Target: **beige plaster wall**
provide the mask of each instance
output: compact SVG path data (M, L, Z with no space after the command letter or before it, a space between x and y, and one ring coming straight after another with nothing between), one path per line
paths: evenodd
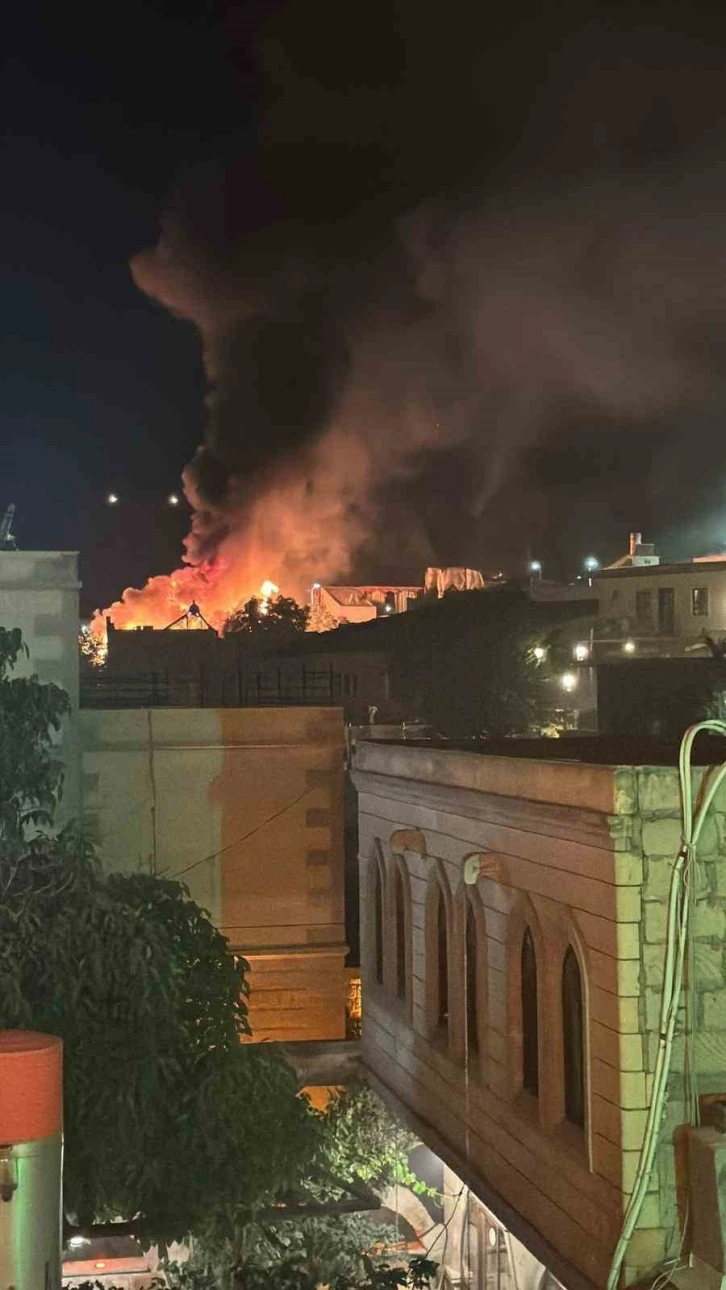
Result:
M255 1038L320 1039L343 1037L345 1026L342 823L343 726L341 713L334 709L174 709L116 711L84 710L80 712L83 808L98 828L104 864L116 870L142 870L181 878L251 967L251 1019Z

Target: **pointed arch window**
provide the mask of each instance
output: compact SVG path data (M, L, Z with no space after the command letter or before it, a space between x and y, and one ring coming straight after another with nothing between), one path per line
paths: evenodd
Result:
M583 1129L585 1121L584 1053L584 1023L582 977L577 956L570 944L565 954L562 973L562 1009L563 1031L565 1113L565 1119Z
M443 892L439 886L437 896L437 915L436 920L437 942L437 1022L439 1027L448 1029L449 1013L448 935L447 912Z
M478 941L476 915L471 900L466 900L465 952L466 1024L466 1042L468 1054L476 1056L479 1051L479 1033L477 976L478 972Z
M408 989L407 972L406 903L403 876L398 865L395 870L394 885L395 931L396 939L396 987L398 996L402 999L406 998Z
M373 894L374 916L374 967L375 981L382 985L384 974L384 933L383 910L383 880L380 863L376 860L374 864L374 890Z
M539 1046L537 965L535 947L530 928L526 927L523 938L521 953L521 1003L522 1025L522 1086L525 1092L537 1097L539 1089Z

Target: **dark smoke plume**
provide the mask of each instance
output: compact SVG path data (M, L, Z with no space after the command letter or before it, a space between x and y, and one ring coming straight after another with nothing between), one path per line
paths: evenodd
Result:
M195 512L185 558L212 584L221 576L227 601L249 593L265 576L300 596L314 579L417 571L431 560L485 566L521 557L526 539L537 541L556 559L571 542L600 549L630 524L662 523L709 498L702 482L721 461L726 333L726 179L723 33L698 9L651 7L551 13L530 21L457 7L387 4L365 8L294 3L258 28L260 111L256 147L246 145L171 201L158 247L135 258L132 272L141 289L199 328L210 385L206 439L184 475ZM230 41L250 41L230 15Z

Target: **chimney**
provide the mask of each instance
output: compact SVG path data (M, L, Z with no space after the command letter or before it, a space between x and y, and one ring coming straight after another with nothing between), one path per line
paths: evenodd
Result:
M632 557L638 555L638 549L642 544L642 533L638 532L631 532L629 535L629 555Z

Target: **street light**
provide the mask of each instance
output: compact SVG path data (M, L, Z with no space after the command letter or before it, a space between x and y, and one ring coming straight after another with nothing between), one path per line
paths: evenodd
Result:
M583 642L578 642L574 647L573 652L574 658L579 662L584 662L589 658L590 652L589 646Z
M536 560L529 561L528 569L530 574L542 574L542 565L540 561Z
M632 639L627 639L623 645L623 651L627 654L632 655L636 650L636 642Z
M587 572L591 574L592 573L599 569L600 565L599 560L593 556L588 556L584 561L584 566Z
M560 686L567 692L571 692L576 688L577 682L577 678L575 674L571 672L565 672L560 678Z
M546 650L544 646L540 645L536 645L533 649L533 654L538 663L539 662L543 661L546 655Z
M109 505L116 505L119 501L118 495L111 491L107 496L106 500Z
M177 506L180 500L179 496L175 493L171 493L168 497L167 501L169 505L173 506Z

